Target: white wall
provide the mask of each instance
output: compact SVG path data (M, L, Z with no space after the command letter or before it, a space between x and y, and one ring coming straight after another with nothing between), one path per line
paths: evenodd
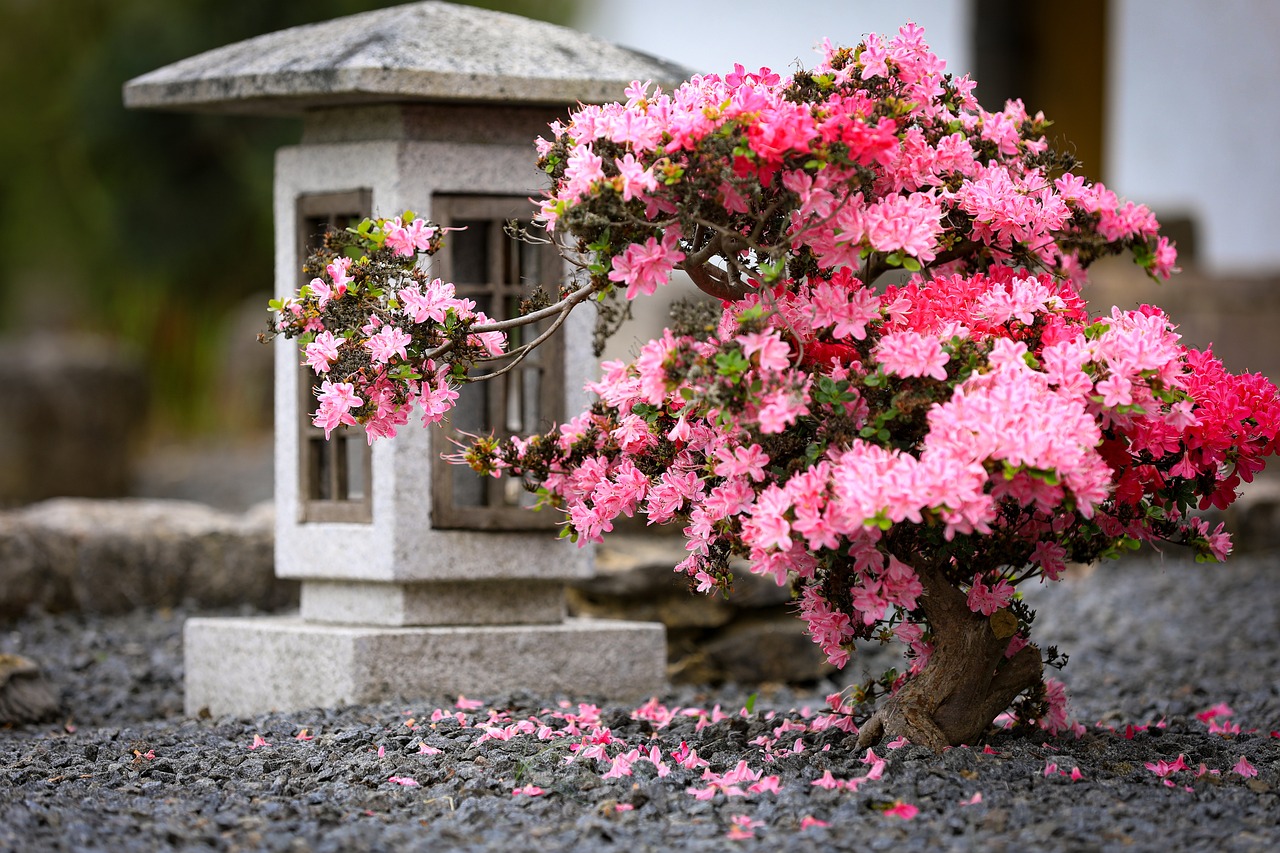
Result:
M1265 0L1112 0L1110 57L1112 90L1107 107L1107 183L1118 193L1151 206L1158 214L1191 214L1198 224L1201 266L1213 274L1260 274L1280 270L1280 87L1280 2Z
M834 43L852 46L867 32L893 33L909 19L923 27L932 51L947 62L948 71L960 74L970 71L969 0L847 0L817 3L780 3L776 0L596 0L584 4L575 27L617 43L679 62L698 71L720 73L731 71L736 61L753 70L765 65L785 75L799 64L810 69L820 56L813 49L826 37Z

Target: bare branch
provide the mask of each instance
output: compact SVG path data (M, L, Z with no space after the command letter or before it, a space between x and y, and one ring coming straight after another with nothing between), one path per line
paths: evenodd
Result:
M589 283L573 291L554 304L530 313L505 320L474 325L468 330L474 333L481 333L495 331L502 331L527 325L558 314L566 314L575 306L590 296L595 288Z
M690 266L687 261L677 266L689 275L698 288L709 295L724 301L738 301L754 290L745 284L731 282L727 273L709 264L702 264L695 266Z

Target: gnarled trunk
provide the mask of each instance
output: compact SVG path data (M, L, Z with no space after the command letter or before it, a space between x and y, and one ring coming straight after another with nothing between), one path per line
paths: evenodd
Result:
M858 742L860 748L878 743L882 738L903 736L913 743L924 745L939 753L946 747L976 743L993 721L1022 692L1043 682L1043 665L1038 648L1030 643L1007 660L1004 656L1011 637L998 637L990 618L970 611L965 597L937 571L923 571L919 573L925 591L919 602L933 631L934 649L924 669L884 703L860 731Z

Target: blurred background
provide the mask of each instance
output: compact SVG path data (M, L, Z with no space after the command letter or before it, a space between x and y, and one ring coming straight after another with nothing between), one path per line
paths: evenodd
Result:
M232 509L270 496L271 358L254 338L265 326L272 282L271 173L274 149L298 141L301 125L290 120L125 111L120 90L126 80L202 51L291 26L397 4L367 0L314 0L306 4L195 0L0 0L6 48L0 52L0 155L0 393L0 507L67 494L189 496ZM1126 266L1101 269L1091 302L1128 305L1149 300L1167 307L1196 346L1212 343L1231 369L1280 376L1276 339L1280 262L1280 161L1272 153L1280 128L1280 5L1267 0L1084 0L1069 4L989 0L859 0L804 6L747 0L509 0L472 4L570 25L703 71L728 71L734 62L783 71L813 64L820 39L852 44L868 31L891 33L907 19L918 22L950 71L974 75L982 104L994 109L1013 96L1054 119L1054 140L1071 140L1084 173L1153 208L1178 242L1185 274L1157 290Z

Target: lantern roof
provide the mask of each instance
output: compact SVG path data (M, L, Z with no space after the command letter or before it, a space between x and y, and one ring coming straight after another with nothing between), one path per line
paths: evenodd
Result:
M504 13L434 0L426 0L270 33L199 54L129 80L123 90L127 107L263 115L300 115L316 107L389 103L433 103L558 106L618 100L631 80L652 81L669 89L695 72L674 63L564 27Z

